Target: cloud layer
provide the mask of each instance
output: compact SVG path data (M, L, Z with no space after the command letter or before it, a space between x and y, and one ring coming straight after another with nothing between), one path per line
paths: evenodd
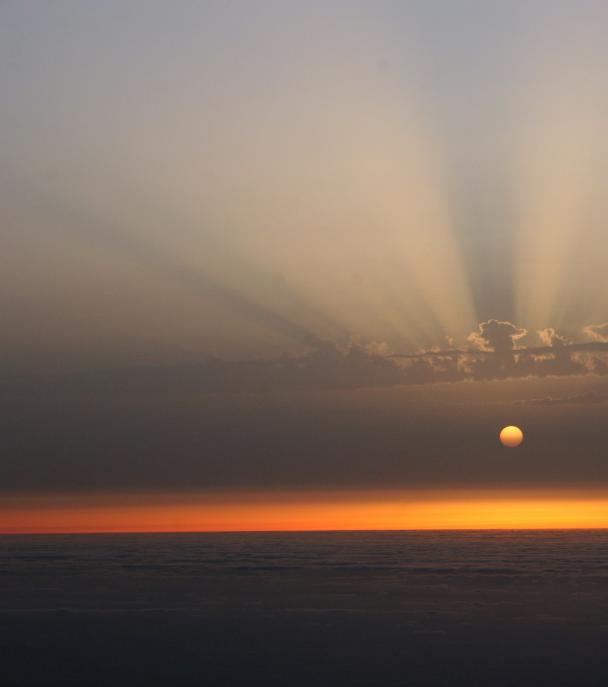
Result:
M496 380L513 378L608 374L608 341L598 340L605 325L590 325L587 329L593 341L573 342L551 328L538 332L539 346L519 345L529 332L509 322L492 319L481 323L467 338L470 348L435 348L407 354L391 353L385 343L352 341L345 345L320 341L306 354L279 358L233 361L211 358L198 364L157 367L139 367L93 372L43 376L49 384L76 390L84 388L111 393L139 389L163 389L166 393L189 391L197 393L253 393L271 391L345 389L469 381ZM31 375L33 385L40 385L41 375ZM19 378L18 388L25 383ZM12 385L9 379L4 388Z

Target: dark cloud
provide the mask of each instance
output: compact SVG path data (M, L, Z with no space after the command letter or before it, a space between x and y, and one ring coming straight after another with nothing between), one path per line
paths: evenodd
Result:
M7 393L18 394L25 387L43 386L94 393L120 393L125 390L137 389L153 393L191 392L196 393L253 393L273 391L347 389L449 382L493 380L532 377L608 374L608 342L572 343L551 329L543 330L539 338L548 345L533 347L519 347L515 344L527 333L511 323L491 320L481 324L467 340L476 347L464 349L433 349L412 354L389 354L385 344L352 341L342 346L329 342L318 342L311 351L303 355L269 359L234 361L210 358L200 364L159 367L145 367L64 374L33 375L5 378L3 386Z
M471 333L467 339L473 348L463 349L431 350L412 355L395 355L394 357L409 361L424 359L428 361L427 370L431 373L426 381L486 380L513 378L601 374L608 373L606 355L608 351L608 342L596 340L592 342L576 343L561 335L554 328L547 328L538 332L542 346L518 346L516 342L528 335L526 331L509 322L490 320L480 324L475 332Z
M527 335L526 329L521 329L509 322L491 319L487 321L480 323L477 331L471 333L467 339L476 349L483 351L493 351L498 357L507 358L511 355L517 341Z

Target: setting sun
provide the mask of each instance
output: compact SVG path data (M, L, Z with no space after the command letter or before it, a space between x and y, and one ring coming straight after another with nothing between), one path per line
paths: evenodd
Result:
M519 446L522 443L524 436L522 431L519 427L510 425L503 428L500 433L499 438L502 444L507 447L512 448Z

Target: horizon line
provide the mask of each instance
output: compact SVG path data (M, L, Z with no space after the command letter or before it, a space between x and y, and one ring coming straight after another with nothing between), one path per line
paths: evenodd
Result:
M0 531L0 537L25 536L61 536L94 535L124 535L147 534L151 535L196 534L304 534L327 533L413 533L424 532L428 533L437 532L544 532L575 531L608 531L608 525L603 526L594 526L536 527L532 526L526 527L437 527L402 528L369 528L309 529L240 529L174 530L80 530L44 531L40 530L24 531Z

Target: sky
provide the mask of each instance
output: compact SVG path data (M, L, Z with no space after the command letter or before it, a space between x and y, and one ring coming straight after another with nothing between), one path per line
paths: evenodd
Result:
M608 206L602 184L608 170L607 7L604 2L548 0L502 3L477 0L273 2L5 1L0 3L0 305L3 321L0 330L0 529L13 531L119 529L248 529L608 524L606 450L608 438L608 295L604 278L608 249ZM509 451L497 443L498 431L509 423L524 428L525 444Z

